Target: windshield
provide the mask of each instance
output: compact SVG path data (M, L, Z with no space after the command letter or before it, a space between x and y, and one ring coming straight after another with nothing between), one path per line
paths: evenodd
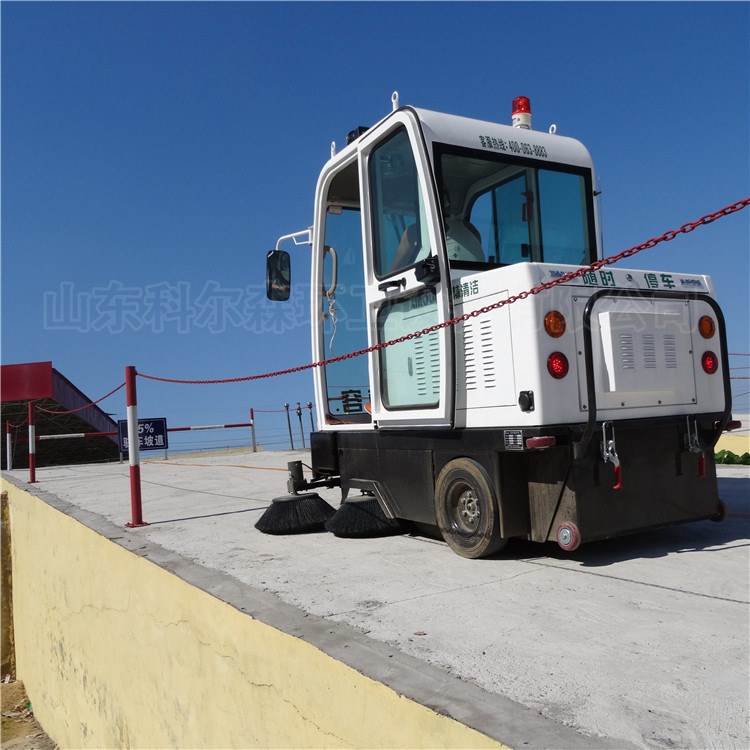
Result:
M590 171L553 164L539 165L538 161L445 146L437 146L437 179L442 191L442 201L448 257L451 266L504 265L529 261L579 265L587 265L595 260L591 176Z

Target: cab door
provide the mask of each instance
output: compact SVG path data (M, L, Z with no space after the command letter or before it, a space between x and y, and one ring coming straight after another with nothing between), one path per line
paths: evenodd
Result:
M381 345L447 321L452 317L451 289L437 188L416 114L408 109L396 112L364 136L360 145L360 187L362 198L366 287L366 304L370 345ZM445 328L396 344L386 346L370 354L369 365L372 395L370 408L374 424L380 428L452 427L454 411L453 327Z

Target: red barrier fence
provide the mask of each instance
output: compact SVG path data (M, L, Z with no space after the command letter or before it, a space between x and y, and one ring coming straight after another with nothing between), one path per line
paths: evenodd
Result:
M179 427L168 427L167 432L201 431L219 429L251 428L252 436L253 452L257 452L257 442L255 430L255 423L253 417L253 409L250 409L251 421L242 423L183 426ZM70 439L85 439L101 437L113 437L118 435L118 431L97 431L43 435L36 434L36 426L34 423L34 442L53 440ZM6 421L6 456L8 470L12 469L13 449L12 428L17 428L24 425L13 425L10 421ZM30 466L35 468L35 449L29 449L29 456L31 457ZM35 471L33 477L30 473L29 483L36 482ZM28 405L35 409L39 408L33 402ZM263 410L268 412L275 411L283 412L283 410ZM25 441L30 442L28 436ZM21 437L21 443L25 440Z

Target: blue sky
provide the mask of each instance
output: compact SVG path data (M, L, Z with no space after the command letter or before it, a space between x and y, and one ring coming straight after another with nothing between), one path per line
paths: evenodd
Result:
M750 195L749 162L750 5L744 3L2 3L2 362L49 361L94 399L121 383L127 363L148 374L188 379L244 376L310 362L307 309L271 307L262 297L265 255L279 236L311 225L315 183L333 139L341 146L349 129L373 123L390 111L390 92L398 90L403 104L509 123L511 98L521 94L531 97L535 129L557 124L558 132L582 140L593 156L603 191L605 255L612 254ZM749 353L750 208L636 257L630 267L712 275L727 320L731 352ZM245 421L248 408L272 409L312 398L311 375L304 373L275 380L222 386L175 386L138 380L141 416L167 416L172 426ZM295 252L295 278L303 282L308 266L303 249ZM106 410L124 417L122 392L103 404ZM173 294L174 316L159 315L157 301ZM277 415L267 415L264 427L281 436ZM737 395L750 391L747 381L734 381ZM737 399L738 410L748 411L746 394ZM731 360L734 367L750 366L747 358Z

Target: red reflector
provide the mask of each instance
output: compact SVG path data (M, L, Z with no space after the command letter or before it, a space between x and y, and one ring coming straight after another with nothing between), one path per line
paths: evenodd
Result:
M715 353L708 351L703 354L701 361L704 371L708 374L713 374L717 372L719 365L719 360Z
M551 447L556 445L556 436L540 436L538 437L531 437L526 439L526 444L527 448L544 448Z
M569 370L569 364L566 356L562 353L558 352L554 352L549 357L547 361L547 368L550 375L556 379L560 379L566 376Z
M530 99L524 96L520 96L513 99L512 104L512 113L513 115L521 113L531 114L530 103Z
M738 420L730 420L727 424L724 429L726 431L730 431L738 429L742 426L742 422Z

